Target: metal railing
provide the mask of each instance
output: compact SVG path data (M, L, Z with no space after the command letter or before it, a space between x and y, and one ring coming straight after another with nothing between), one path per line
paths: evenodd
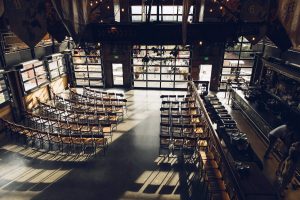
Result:
M196 102L202 112L202 115L204 122L207 126L209 132L208 136L209 135L211 142L214 142L214 144L221 158L221 161L226 170L228 177L227 177L230 181L233 187L234 197L229 197L232 199L242 199L240 200L246 199L244 195L238 182L238 178L236 177L236 173L235 173L225 152L222 146L221 141L219 138L207 111L201 98L197 91L197 87L195 85L193 81L189 81L189 84L191 88L192 92L196 98Z

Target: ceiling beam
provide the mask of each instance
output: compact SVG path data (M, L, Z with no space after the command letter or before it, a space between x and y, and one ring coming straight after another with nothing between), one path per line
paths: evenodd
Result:
M117 42L122 42L126 41L135 44L182 44L182 24L166 23L146 23L124 24L101 24L93 23L95 24L90 24L86 27L86 31L83 37L85 42L100 42L104 41ZM239 36L244 35L254 35L258 34L260 29L264 24L260 23L242 23L244 22L234 23L215 22L211 23L207 23L187 24L187 44L192 44L201 41L211 43L226 42L224 41L235 39Z

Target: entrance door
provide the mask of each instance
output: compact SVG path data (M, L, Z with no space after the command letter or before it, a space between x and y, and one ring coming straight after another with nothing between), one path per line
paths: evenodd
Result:
M212 70L212 65L204 64L206 65L200 65L199 68L200 66L199 79L201 81L209 81L210 83Z
M113 76L113 82L114 86L123 86L123 65L120 63L114 63L112 64Z

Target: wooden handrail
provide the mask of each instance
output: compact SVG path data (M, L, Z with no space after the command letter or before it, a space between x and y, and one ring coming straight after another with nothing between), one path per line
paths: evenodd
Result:
M224 151L219 138L216 131L213 126L213 124L205 107L204 104L197 91L197 89L193 81L189 81L189 86L190 84L193 93L196 98L196 102L198 102L200 108L206 121L212 137L214 137L215 144L220 155L224 163L230 177L229 177L232 182L235 189L235 191L238 197L238 199L246 199L244 195L241 191L242 191L238 183L238 180L235 174L234 170L230 164L230 163Z

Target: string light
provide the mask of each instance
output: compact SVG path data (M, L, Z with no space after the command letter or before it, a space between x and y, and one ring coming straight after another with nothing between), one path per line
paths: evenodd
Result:
M202 46L203 44L203 42L201 41L199 41L199 45Z
M110 6L107 6L107 9L110 9Z
M126 10L123 8L120 10L123 12Z
M213 11L213 9L210 9L209 12L212 13Z

